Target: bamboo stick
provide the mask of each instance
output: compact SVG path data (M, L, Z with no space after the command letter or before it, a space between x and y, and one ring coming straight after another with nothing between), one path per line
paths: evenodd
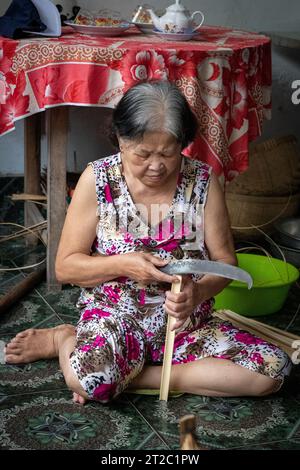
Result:
M224 315L219 315L219 311L217 316L221 319L225 321L229 321L233 324L232 325L239 329L245 330L251 334L256 336L266 341L279 347L283 350L291 357L293 353L295 350L278 340L274 340L274 338L271 338L267 335L262 333L262 332L250 327L250 326L229 318Z
M261 326L261 327L256 326L256 325L246 321L236 319L238 320L234 320L245 327L245 328L248 326L259 333L261 333L276 341L276 340L289 347L292 341L290 339L286 339L283 335L281 336L273 332L267 328ZM231 318L230 315L229 318Z
M270 325L267 325L269 329L275 332L279 332L277 333L283 332L284 335L289 338L293 340L299 340L300 338L300 337L296 335L285 330L281 330L277 328ZM256 322L259 323L261 322Z
M216 311L213 315L225 321L229 321L236 327L247 331L252 334L261 338L262 339L279 347L286 352L291 359L296 350L292 346L292 344L295 339L288 341L284 338L280 338L279 335L276 337L272 336L272 331L268 330L267 325L263 325L267 328L259 328L251 325L251 321L245 324L240 318L234 318L229 314L234 313L229 311Z
M175 336L175 330L171 330L175 323L176 323L176 319L170 315L168 315L167 327L165 343L165 348L163 361L161 381L160 390L160 400L168 401L169 388L170 382L171 370ZM172 283L171 292L176 294L180 293L181 289L182 281L182 276L176 276L180 278L180 282Z
M26 201L28 200L45 201L47 200L47 196L43 195L32 194L26 193L19 193L17 194L13 194L10 196L13 201L25 200Z
M25 228L19 231L9 235L0 237L0 243L5 242L12 239L18 238L23 236L28 235L28 233L42 230L47 228L47 221L43 221L31 226Z
M271 338L276 339L284 343L289 346L296 340L300 340L300 337L287 332L283 330L273 328L266 324L257 321L251 318L245 317L230 311L225 311L226 315L230 318L235 320L247 326L248 325L256 330L266 334Z
M251 318L250 321L258 327L265 327L269 330L271 330L275 333L277 333L293 340L299 340L300 338L300 337L296 335L285 330L282 330L271 325L262 323ZM240 315L229 312L233 315L236 315L240 317Z

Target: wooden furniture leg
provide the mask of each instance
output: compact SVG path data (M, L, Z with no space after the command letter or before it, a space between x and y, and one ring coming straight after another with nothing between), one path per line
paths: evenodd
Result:
M197 442L196 435L196 415L186 415L180 419L179 423L180 435L180 449L183 450L209 450L202 446Z
M64 106L53 108L46 110L46 128L47 136L48 158L47 181L47 208L48 232L47 255L47 286L48 290L60 290L61 286L56 279L55 272L55 260L59 241L66 213L66 172L67 150L68 116L68 107Z
M24 122L24 193L41 194L40 183L40 166L41 162L40 153L41 131L41 114L38 113L26 118ZM33 225L35 221L32 217L32 213L30 207L30 203L26 202L25 201L24 210L25 227ZM26 237L27 244L32 245L36 245L38 241L37 237L30 235Z

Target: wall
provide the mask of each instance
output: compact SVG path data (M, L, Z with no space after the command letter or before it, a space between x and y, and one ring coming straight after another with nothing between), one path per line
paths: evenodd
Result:
M290 30L300 31L300 0L291 0L287 2L283 0L243 0L183 0L182 3L192 11L200 9L205 13L207 24L216 24L258 31ZM294 80L300 80L300 57L299 50L292 50L283 48L273 47L273 120L265 123L261 140L276 136L292 133L296 135L300 142L300 106L293 105L291 101L291 85ZM81 108L71 107L70 122L68 157L68 171L81 171L87 162L105 154L111 150L107 139L101 138L101 126L108 115L108 111L100 108ZM16 125L16 130L0 138L0 174L21 174L23 170L23 121L18 121ZM121 4L120 0L58 0L53 3L60 3L64 5L67 13L71 11L71 6L77 4L84 8L95 9L107 6L122 13L124 17L130 17L133 10L139 2L135 0L125 0ZM171 4L173 0L149 0L150 4L161 9ZM11 2L9 0L0 0L0 16ZM45 158L42 163L46 165Z

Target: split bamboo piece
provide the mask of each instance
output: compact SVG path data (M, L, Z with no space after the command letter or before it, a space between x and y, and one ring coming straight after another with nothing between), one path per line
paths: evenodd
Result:
M45 201L47 200L47 196L43 195L32 194L26 193L22 193L18 194L13 194L12 193L11 198L13 201L24 200L32 200L41 201Z
M221 310L214 312L214 316L215 316L225 321L229 321L235 326L259 337L269 342L278 346L286 352L289 356L291 358L296 351L292 344L296 341L300 341L300 336L298 336L280 329L270 326L247 317L244 317L229 310Z
M47 228L47 221L45 220L31 226L27 227L25 227L17 232L11 234L6 236L1 236L0 239L0 243L8 241L8 240L18 238L33 232L42 230ZM21 227L20 225L17 226ZM0 225L2 225L1 222Z
M225 314L230 318L241 322L263 332L265 331L271 336L289 345L291 340L300 340L300 337L296 335L291 333L260 322L251 318L242 316L236 313L229 310L224 310Z
M169 388L170 382L171 370L175 336L175 330L171 331L173 327L176 322L176 319L170 315L168 315L167 327L165 343L165 348L163 361L161 381L160 390L160 400L168 401ZM172 283L171 292L175 294L180 293L181 289L182 281L182 276L179 275L177 276L180 280L180 282Z

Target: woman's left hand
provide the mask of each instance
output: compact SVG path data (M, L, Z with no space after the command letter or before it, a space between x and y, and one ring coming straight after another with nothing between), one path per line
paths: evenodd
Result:
M176 322L173 327L172 330L178 329L182 326L193 311L203 300L201 298L201 294L200 285L194 282L193 282L191 278L187 276L183 276L182 280L181 293L175 294L170 291L166 291L166 300L164 306L166 312L170 315L176 318Z

